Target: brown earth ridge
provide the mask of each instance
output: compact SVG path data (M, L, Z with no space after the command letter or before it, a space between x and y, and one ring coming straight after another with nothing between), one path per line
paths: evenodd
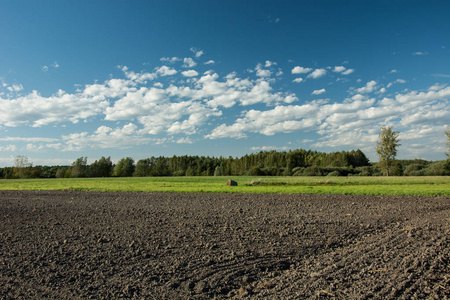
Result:
M312 195L244 194L194 194L127 192L0 191L0 299L84 299L88 298L103 299L225 299L232 298L261 299L450 299L450 197Z

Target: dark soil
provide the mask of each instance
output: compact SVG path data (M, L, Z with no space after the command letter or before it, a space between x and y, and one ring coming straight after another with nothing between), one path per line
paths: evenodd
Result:
M413 197L313 195L201 194L69 192L28 191L0 191L0 299L78 299L82 298L109 299L125 298L144 299L209 299L213 298L290 299L450 299L450 197Z

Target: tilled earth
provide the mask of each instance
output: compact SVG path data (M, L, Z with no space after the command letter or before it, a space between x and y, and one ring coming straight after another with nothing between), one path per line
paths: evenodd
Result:
M450 299L450 197L341 196L335 195L205 194L14 191L0 191L0 299L80 298L111 299L123 298L146 299L222 299L227 298L280 299Z

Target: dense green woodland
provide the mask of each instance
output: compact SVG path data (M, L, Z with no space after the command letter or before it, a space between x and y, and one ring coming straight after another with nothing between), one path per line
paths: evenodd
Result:
M239 158L228 157L190 156L152 157L135 162L132 158L126 157L113 164L110 158L103 157L91 164L87 164L87 157L78 158L71 166L33 166L29 164L12 167L0 168L0 178L6 179L21 178L72 178L87 177L170 176L237 176L242 175L265 176L379 176L383 174L377 164L371 164L364 153L360 150L345 151L328 153L301 149L286 152L268 151L262 151L258 153L246 155ZM432 162L419 159L415 160L396 160L390 175L399 176L435 176L450 175L450 160Z

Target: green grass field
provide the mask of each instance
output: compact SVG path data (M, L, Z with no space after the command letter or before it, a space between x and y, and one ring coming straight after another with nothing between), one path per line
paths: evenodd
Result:
M312 177L258 177L242 176L240 177L157 177L109 178L45 179L15 180L0 180L0 190L69 190L92 191L135 191L158 192L214 192L237 193L273 193L296 194L306 193L327 194L383 195L405 195L450 196L450 177ZM231 187L225 185L228 178L238 182L238 186Z

